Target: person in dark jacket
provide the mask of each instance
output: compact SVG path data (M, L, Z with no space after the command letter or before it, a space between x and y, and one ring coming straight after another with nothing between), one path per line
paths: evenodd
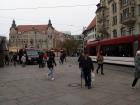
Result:
M12 60L13 63L16 68L17 57L17 53L13 55Z
M60 64L63 64L64 60L64 56L62 51L60 57Z
M56 67L56 63L53 55L51 53L48 59L47 64L47 65L49 69L48 78L49 79L54 80L54 69L53 69L55 64Z
M39 63L38 61L39 65L39 68L43 68L43 61L44 53L39 53Z
M84 52L84 56L81 60L81 66L83 70L85 82L85 86L89 88L87 89L91 89L91 72L95 71L94 70L94 66L93 63L91 59L88 55L87 52Z
M136 55L134 60L135 64L135 77L132 84L132 88L134 88L137 82L140 77L140 50L136 52Z

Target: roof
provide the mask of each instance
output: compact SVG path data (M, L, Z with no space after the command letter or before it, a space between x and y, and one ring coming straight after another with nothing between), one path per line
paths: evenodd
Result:
M33 30L33 28L38 31L40 32L45 31L48 27L48 25L18 25L17 28L19 32L24 32L28 31Z
M96 18L95 16L89 25L86 30L90 30L92 28L96 27Z

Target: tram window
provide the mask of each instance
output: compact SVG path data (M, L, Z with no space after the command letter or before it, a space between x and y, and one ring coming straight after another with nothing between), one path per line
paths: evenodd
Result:
M133 50L131 49L133 49L130 43L126 43L128 44L124 44L112 45L102 46L101 50L102 50L104 56L110 56L123 57L132 57L133 55Z
M96 56L96 47L91 47L90 50L90 55L92 56Z

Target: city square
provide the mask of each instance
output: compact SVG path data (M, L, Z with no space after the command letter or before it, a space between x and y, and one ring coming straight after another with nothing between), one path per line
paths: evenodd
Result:
M47 77L48 69L47 67L41 68L38 67L38 65L26 65L26 67L22 67L20 64L15 67L11 65L3 68L0 68L0 105L94 105L92 104L99 105L139 105L140 101L140 83L138 83L135 89L132 89L131 86L134 76L134 67L128 67L116 65L111 65L105 64L104 67L104 71L105 75L97 74L95 80L92 84L92 89L88 90L90 89L85 88L84 83L84 79L82 89L81 86L80 71L76 57L68 57L66 63L65 61L63 65L60 65L57 57L56 56L56 60L57 66L53 69L55 69L55 80L53 81L48 79ZM94 65L94 69L96 70L97 66L96 62Z

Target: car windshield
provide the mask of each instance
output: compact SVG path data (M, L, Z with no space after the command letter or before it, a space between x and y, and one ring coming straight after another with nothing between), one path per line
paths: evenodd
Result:
M38 55L38 51L36 50L27 50L27 55L30 56L37 56Z

